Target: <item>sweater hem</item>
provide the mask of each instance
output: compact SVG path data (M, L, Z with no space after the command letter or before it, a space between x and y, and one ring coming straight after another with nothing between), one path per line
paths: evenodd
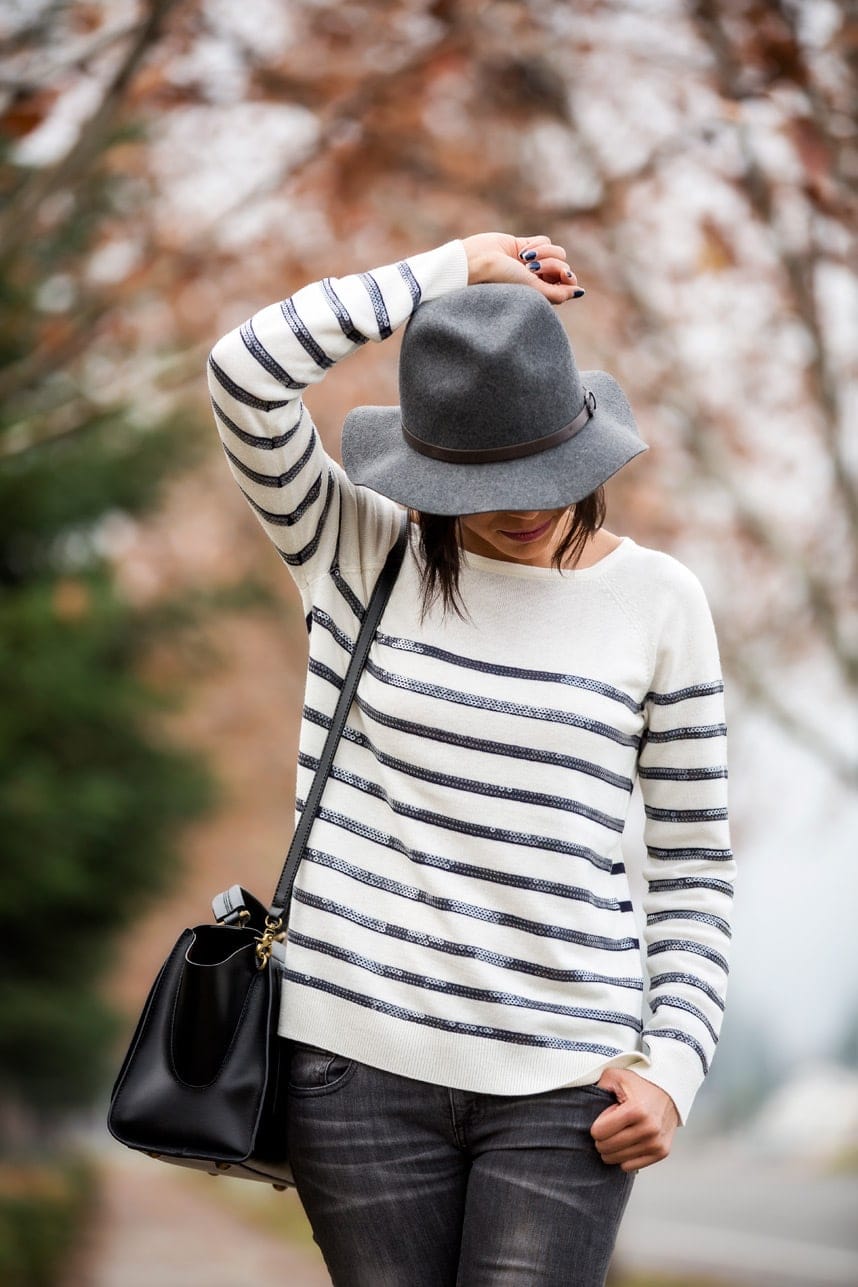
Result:
M566 1087L595 1084L607 1067L643 1070L649 1066L649 1057L640 1050L619 1051L613 1056L588 1051L562 1050L497 1042L459 1032L432 1031L430 1039L421 1027L374 1011L369 1020L351 1002L284 980L279 1027L279 1036L319 1047L344 1057L404 1077L449 1088L478 1093L515 1096L539 1093Z

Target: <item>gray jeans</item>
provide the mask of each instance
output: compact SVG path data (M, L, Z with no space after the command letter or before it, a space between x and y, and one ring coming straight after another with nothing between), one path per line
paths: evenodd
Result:
M525 1096L499 1096L459 1091L401 1077L311 1047L295 1046L292 1063L289 1110L290 1154L299 1194L336 1287L602 1287L634 1175L602 1161L589 1132L594 1119L616 1098L594 1085Z

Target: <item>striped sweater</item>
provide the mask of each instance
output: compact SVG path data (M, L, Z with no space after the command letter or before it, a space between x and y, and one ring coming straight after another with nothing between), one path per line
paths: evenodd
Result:
M522 1094L597 1081L606 1065L630 1068L671 1094L683 1122L713 1056L724 1006L734 863L729 846L723 685L711 615L699 581L680 561L626 538L591 568L562 572L465 554L460 584L468 619L434 609L421 621L418 564L409 550L365 668L295 886L289 923L281 1033L409 1077L490 1094ZM313 283L259 313L216 343L209 360L210 391L224 450L237 483L297 583L311 627L297 782L298 810L309 787L370 590L398 531L398 506L352 483L324 451L301 392L366 340L384 340L422 301L466 285L467 269L461 241L446 246L367 273ZM636 776L646 805L641 944L620 841Z

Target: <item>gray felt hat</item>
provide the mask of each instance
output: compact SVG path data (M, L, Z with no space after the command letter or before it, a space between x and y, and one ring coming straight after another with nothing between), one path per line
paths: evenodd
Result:
M629 403L613 376L601 371L579 371L556 309L533 287L492 283L470 286L419 305L403 335L399 367L400 407L356 407L345 419L342 442L343 465L350 479L410 508L443 515L562 508L585 497L647 447L639 435Z

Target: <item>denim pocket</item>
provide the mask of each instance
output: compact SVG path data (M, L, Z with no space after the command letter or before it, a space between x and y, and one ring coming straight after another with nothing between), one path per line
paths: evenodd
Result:
M576 1087L574 1089L583 1091L609 1100L612 1102L618 1102L616 1094L612 1091L597 1084L593 1083Z
M295 1041L292 1046L289 1077L289 1092L298 1095L316 1095L328 1093L347 1083L356 1071L356 1062L330 1051Z

